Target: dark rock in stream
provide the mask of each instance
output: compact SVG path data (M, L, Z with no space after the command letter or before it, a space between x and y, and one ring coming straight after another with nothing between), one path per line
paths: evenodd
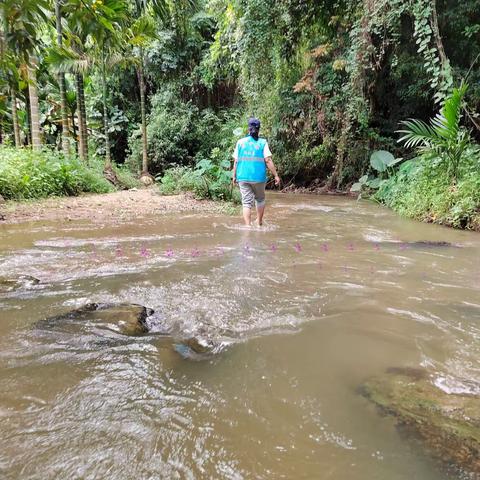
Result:
M391 368L383 375L369 379L360 388L360 393L373 402L384 413L395 417L398 425L406 434L415 434L422 442L431 455L450 465L454 465L463 471L472 474L475 479L480 473L480 397L470 395L448 394L436 387L425 370L409 368Z
M426 241L409 241L405 242L395 241L388 241L378 242L377 245L390 246L399 246L402 248L443 248L448 247L453 248L457 248L460 246L446 241L430 241L424 240Z
M103 333L107 331L129 336L140 336L148 333L165 337L170 335L166 328L155 314L154 310L137 304L127 304L89 303L84 306L61 315L44 319L36 323L35 327L40 330L51 331L75 337L80 336L88 331L95 336L103 337ZM194 336L183 339L175 340L171 338L173 349L184 358L198 360L209 358L213 355L220 353L230 345L232 341L217 341L211 338L203 330Z
M22 275L12 278L0 277L0 293L5 293L17 290L29 288L40 283L40 280L32 276L26 275Z
M153 314L153 310L137 304L113 304L89 303L82 307L69 312L63 315L48 318L37 323L37 328L42 328L55 329L58 327L77 325L79 321L82 325L87 322L102 325L111 330L125 335L132 336L148 333L147 318Z

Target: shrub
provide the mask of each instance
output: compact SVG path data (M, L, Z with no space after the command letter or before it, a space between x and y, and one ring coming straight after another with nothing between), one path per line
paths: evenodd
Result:
M442 224L459 228L480 229L480 151L476 148L471 148L464 155L460 164L458 180L454 182L448 169L444 167L443 160L431 155L426 155L403 163L399 169L396 175L383 182L374 197L401 214L415 219Z
M149 168L152 174L156 174L175 164L181 164L185 165L192 163L194 156L199 148L199 141L197 133L196 122L198 118L198 109L190 102L183 102L174 89L169 89L155 95L152 99L152 109L148 119L147 131ZM139 171L141 165L142 149L141 134L139 128L130 135L129 144L131 152L128 162L132 171Z
M17 149L3 146L0 150L0 194L7 199L26 199L39 198L51 196L76 195L82 192L104 193L112 190L111 186L101 173L87 167L74 158L66 158L58 152L47 150L35 151L28 149Z
M221 150L217 148L212 150L212 158L199 160L195 167L186 167L176 166L166 171L164 175L160 178L160 192L166 195L189 191L193 192L197 198L230 201L236 203L240 203L240 197L238 191L234 189L231 183L231 177L230 162L222 158Z

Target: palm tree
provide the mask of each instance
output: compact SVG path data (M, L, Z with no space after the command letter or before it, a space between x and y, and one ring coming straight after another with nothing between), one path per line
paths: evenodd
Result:
M398 141L404 143L406 147L420 147L421 151L426 152L433 152L447 165L447 169L455 181L458 175L458 169L464 152L470 142L470 137L469 132L462 128L460 124L462 116L463 99L469 86L463 81L459 88L454 88L450 96L446 98L440 112L428 124L422 120L412 119L402 122L404 129L398 132L404 134Z
M77 99L78 103L77 114L83 117L84 107L83 77L80 73L95 62L99 67L102 84L102 96L105 151L105 172L115 182L115 177L111 165L109 134L108 100L106 80L107 74L107 66L110 58L114 57L120 42L120 36L119 32L127 17L127 5L124 0L97 0L90 6L80 0L67 0L66 7L69 13L68 18L72 48L68 49L62 48L57 53L55 62L59 66L67 64L76 71ZM86 126L82 120L79 124L80 134L83 138L82 149L86 149Z
M142 169L140 177L145 183L150 183L153 179L150 174L148 168L148 144L146 124L146 89L144 72L145 68L144 49L147 42L155 37L155 30L152 21L152 14L161 21L165 23L169 21L176 10L182 10L193 9L197 4L196 0L181 0L173 4L165 0L134 0L133 4L134 10L134 15L136 19L131 28L131 37L129 40L130 45L138 47L137 75L139 84L140 95L141 117L142 157Z
M16 58L18 62L26 66L27 76L29 87L29 97L31 126L32 146L36 149L41 147L38 103L38 94L36 82L36 76L37 60L35 55L35 51L39 43L37 33L39 24L46 20L47 10L48 5L46 0L3 0L0 3L0 12L4 29L5 43L12 54ZM12 105L12 113L16 106L15 100Z
M62 129L62 149L64 154L68 155L70 151L70 144L68 132L69 132L68 116L66 96L66 89L65 72L62 71L58 73L58 81L60 94ZM63 42L62 19L62 0L55 0L55 13L57 37L57 44L61 49Z

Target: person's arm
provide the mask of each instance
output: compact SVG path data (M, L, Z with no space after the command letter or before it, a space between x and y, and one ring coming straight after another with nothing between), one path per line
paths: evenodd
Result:
M237 143L234 150L233 157L234 161L232 173L232 184L235 185L236 181L236 174L238 158L238 141Z
M236 183L236 179L237 161L239 159L235 158L234 158L234 163L232 173L232 183L234 184Z
M271 156L270 156L266 158L265 157L265 162L268 169L274 176L275 180L275 185L277 185L278 186L281 182L281 180L277 172Z

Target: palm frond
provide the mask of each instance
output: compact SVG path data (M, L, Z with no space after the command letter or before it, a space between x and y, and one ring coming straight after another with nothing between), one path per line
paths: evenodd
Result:
M430 126L421 120L412 119L400 123L405 127L397 132L405 134L397 141L400 143L404 143L407 148L414 147L421 145L426 145L430 146L437 137L436 133L433 127Z
M70 49L69 49L63 47L51 48L45 60L51 66L53 71L57 73L60 72L84 72L90 68L92 64L92 59L84 55L82 55Z

